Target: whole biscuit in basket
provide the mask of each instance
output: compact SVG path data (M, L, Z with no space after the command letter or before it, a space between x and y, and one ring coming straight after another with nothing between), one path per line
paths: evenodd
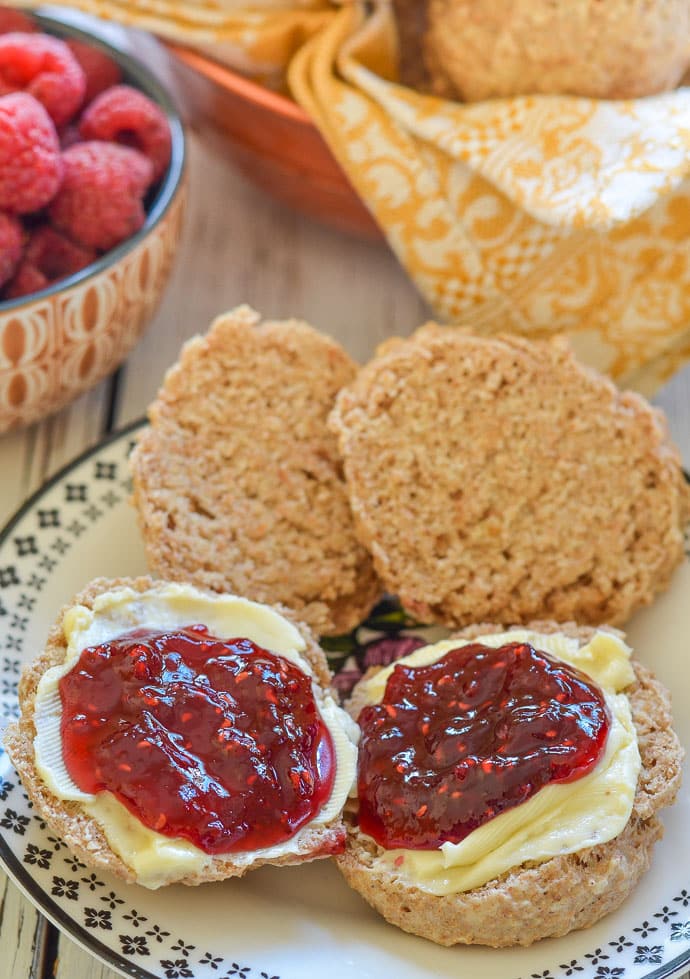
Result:
M574 852L517 866L483 885L464 892L439 895L419 887L384 859L385 852L373 839L359 832L354 809L349 814L348 847L336 860L347 882L393 925L442 945L481 944L496 947L527 945L546 937L557 937L591 925L621 905L649 867L655 843L664 835L657 813L674 802L681 780L681 767L684 754L673 728L669 694L649 670L633 660L635 683L626 690L637 735L641 764L630 817L622 832L609 841ZM558 633L578 639L580 647L591 639L595 629L537 621L528 627L542 634ZM501 630L497 626L483 625L467 629L458 636L470 640ZM347 709L355 719L366 702L357 686ZM363 682L380 669L372 667Z
M427 0L428 29L424 40L427 65L437 90L472 101L494 97L537 94L566 94L607 99L644 97L675 88L690 64L690 2L682 0L538 0Z
M668 440L663 415L634 393L620 393L608 379L579 364L563 341L533 342L513 337L484 338L429 323L408 340L389 341L338 398L330 423L339 441L359 537L370 550L382 581L419 620L463 626L479 621L524 622L537 618L618 624L665 587L683 555L683 535L690 499L677 452Z
M356 365L336 342L298 321L260 323L260 317L246 306L215 320L207 335L187 342L149 411L151 426L143 433L131 459L135 502L151 571L171 580L183 580L218 591L230 591L262 602L281 603L292 609L319 634L342 633L352 628L365 616L380 592L368 553L356 539L335 439L325 424L338 390L355 377Z

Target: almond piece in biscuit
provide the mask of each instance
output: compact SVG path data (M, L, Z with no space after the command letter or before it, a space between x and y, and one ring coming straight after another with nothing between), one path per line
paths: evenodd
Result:
M151 426L143 432L131 459L135 502L150 568L156 575L291 608L318 634L338 634L352 629L367 613L381 592L367 552L356 539L335 440L325 424L338 390L355 377L356 365L336 342L298 321L260 323L260 317L246 306L218 318L205 336L188 341L149 410Z
M625 691L629 699L642 763L631 816L622 832L608 842L540 862L526 863L471 891L439 896L413 885L381 860L384 850L357 829L354 811L349 813L348 848L335 859L345 879L386 920L408 932L446 946L457 944L479 944L497 947L528 945L545 937L556 937L590 926L621 905L650 865L654 845L664 834L657 812L674 802L680 783L683 751L673 730L669 694L649 670L633 660L636 682ZM569 624L564 626L551 622L534 622L528 628L542 634L562 633L579 639L582 646L590 640L594 630ZM459 636L468 639L501 631L496 625L481 625L463 631ZM347 709L355 719L364 703L356 686ZM380 669L372 668L364 679Z
M525 622L535 618L619 624L666 586L683 556L683 529L689 513L690 491L684 480L677 451L669 441L663 415L635 393L621 393L608 379L579 364L563 341L533 342L510 336L487 338L429 323L405 341L388 342L337 399L330 426L337 433L359 538L372 553L376 570L387 589L399 595L403 606L422 621L462 626L478 621Z
M137 882L139 878L124 854L115 852L99 822L85 810L80 802L63 799L50 790L37 768L34 740L36 736L35 712L38 685L45 672L65 662L67 647L64 631L65 614L77 604L92 610L97 597L125 587L142 594L159 589L167 584L147 577L134 579L96 579L67 606L62 609L50 633L43 653L23 671L19 686L20 719L8 726L5 735L5 746L36 811L73 852L90 867L111 872L129 882ZM192 885L243 875L249 870L264 865L289 865L329 856L342 849L346 835L341 812L329 821L305 824L288 844L281 844L277 853L266 850L211 855L200 869L181 868L169 871L162 883L180 883ZM313 672L313 688L320 698L328 688L331 675L323 652L315 642L310 631L296 620L291 612L278 607L273 609L298 630L305 642L305 647L301 654ZM216 593L200 592L214 599L220 598ZM160 886L145 881L146 886Z

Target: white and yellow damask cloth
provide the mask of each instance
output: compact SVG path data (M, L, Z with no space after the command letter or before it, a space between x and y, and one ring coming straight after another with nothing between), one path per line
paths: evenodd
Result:
M690 87L646 99L612 102L561 96L520 97L466 105L417 93L396 82L397 34L389 2L295 0L71 0L70 7L155 31L160 35L209 50L229 64L267 76L285 69L292 95L310 115L417 286L443 321L468 325L483 332L511 331L534 338L567 333L579 357L612 375L619 383L651 393L690 357Z

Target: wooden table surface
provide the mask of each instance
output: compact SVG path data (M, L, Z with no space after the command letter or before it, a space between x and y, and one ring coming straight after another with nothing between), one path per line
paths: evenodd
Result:
M205 329L215 314L247 301L263 314L272 317L300 316L337 338L358 361L367 359L382 339L393 334L407 335L428 316L427 309L386 247L364 243L334 233L278 206L248 184L203 137L190 134L191 201L176 268L161 308L146 334L119 373L57 415L25 431L0 437L0 523L4 523L24 499L64 464L112 430L143 415L167 367L176 359L182 341ZM97 962L47 922L0 871L0 979L115 979L116 973ZM666 409L676 441L681 447L686 467L690 468L690 372L687 368L656 399Z

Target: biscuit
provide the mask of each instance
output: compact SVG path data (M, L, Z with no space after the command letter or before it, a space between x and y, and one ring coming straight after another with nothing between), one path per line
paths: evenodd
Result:
M423 621L461 627L482 620L523 623L537 617L591 624L620 624L666 586L683 556L683 531L690 508L690 491L684 480L677 451L669 442L663 415L634 393L620 393L610 380L579 364L563 341L533 342L510 336L487 338L429 323L407 340L389 341L338 397L329 424L337 433L359 538L370 550L384 587L399 595L404 608Z
M97 869L110 872L130 882L137 880L133 870L112 850L100 825L86 813L78 802L61 800L49 790L35 766L34 740L36 733L34 718L36 692L42 675L51 668L64 662L67 649L63 631L63 614L71 607L78 604L91 608L96 597L106 591L126 586L142 593L157 583L146 576L133 579L96 579L67 606L63 608L49 634L45 649L41 655L23 671L19 686L20 719L7 727L4 740L7 751L36 810L50 827L82 861ZM259 856L250 863L235 860L232 853L214 855L202 874L195 873L182 876L173 882L194 885L241 875L264 864L277 865L295 864L329 855L342 848L344 829L342 820L339 816L326 825L304 828L299 837L297 852L269 859ZM289 611L279 607L275 610L294 623L308 644L302 654L313 669L317 682L327 689L331 675L324 655L307 629L299 623Z
M672 728L669 694L648 669L633 661L637 682L626 691L629 698L642 762L631 818L621 834L609 841L577 852L522 865L474 890L440 897L412 885L378 859L384 851L371 838L360 834L353 820L348 827L348 847L336 860L346 881L392 924L442 945L480 944L498 947L529 944L546 937L558 937L589 926L617 908L633 890L642 874L649 868L654 844L663 836L663 827L656 813L674 802L680 784L683 751ZM579 638L582 645L591 639L592 629L533 622L529 627L542 633L561 632ZM497 631L497 626L486 625L465 630L460 636L470 638ZM356 688L348 709L355 719L361 706Z
M216 319L206 336L188 341L149 410L150 427L144 431L131 458L135 502L150 570L160 576L291 608L318 634L338 634L352 629L366 615L380 593L369 556L356 539L335 440L325 424L337 391L355 376L356 366L338 344L299 321L259 323L260 317L246 306Z
M637 98L652 95L675 88L690 64L690 2L683 0L570 0L426 0L428 27L424 40L425 58L435 91L473 101L505 96L539 94L566 94L603 99Z

